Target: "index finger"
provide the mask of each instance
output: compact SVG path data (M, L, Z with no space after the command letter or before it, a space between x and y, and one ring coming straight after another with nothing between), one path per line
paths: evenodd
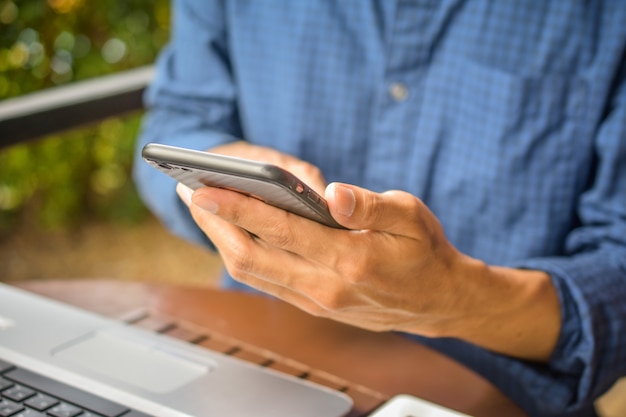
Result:
M267 204L255 198L244 195L235 191L207 187L198 189L193 193L191 201L196 207L207 210L223 219L244 229L271 245L323 263L329 255L328 247L330 242L345 238L346 231L325 226L314 221Z

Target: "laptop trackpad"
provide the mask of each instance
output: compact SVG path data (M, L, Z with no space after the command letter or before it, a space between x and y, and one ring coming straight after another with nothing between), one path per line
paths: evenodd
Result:
M153 392L161 394L172 391L203 376L211 370L211 366L172 353L170 348L165 349L153 344L143 343L106 332L96 332L61 347L53 351L53 355L68 362L110 378Z

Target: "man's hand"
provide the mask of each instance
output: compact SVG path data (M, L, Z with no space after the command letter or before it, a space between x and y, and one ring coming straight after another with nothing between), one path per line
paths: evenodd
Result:
M217 247L229 272L235 279L289 302L314 315L326 317L375 331L393 330L438 337L457 337L499 352L532 360L548 360L556 342L560 326L559 303L547 273L536 271L522 271L488 266L457 251L448 241L437 219L419 199L407 193L394 191L378 194L357 187L335 183L328 187L325 194L332 216L351 231L332 229L229 190L202 188L191 195L190 190L179 185L179 194L188 205L196 222Z

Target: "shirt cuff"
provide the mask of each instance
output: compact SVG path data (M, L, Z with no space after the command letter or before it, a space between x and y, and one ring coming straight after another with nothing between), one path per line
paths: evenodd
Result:
M626 320L624 316L624 300L626 296L626 280L621 266L623 251L605 250L568 257L532 259L505 265L510 267L545 271L551 276L561 304L562 325L558 341L550 361L546 364L526 361L495 353L457 339L433 339L411 336L457 360L482 375L496 386L530 415L567 417L580 416L595 416L594 400L611 386L626 370Z
M561 306L561 330L557 344L548 364L549 373L560 382L568 381L570 392L569 399L564 398L563 408L573 410L590 403L609 388L626 370L626 358L623 353L626 348L626 322L623 305L626 298L626 279L618 259L622 251L605 249L568 257L534 259L510 265L517 268L540 270L548 273L557 292Z

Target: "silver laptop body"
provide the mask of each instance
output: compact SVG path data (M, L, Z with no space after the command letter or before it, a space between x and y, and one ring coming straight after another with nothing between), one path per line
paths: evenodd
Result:
M165 417L244 417L338 417L346 414L352 407L352 400L342 393L323 387L178 340L134 327L0 283L0 360L11 363L28 375L33 372L83 390L150 416Z

